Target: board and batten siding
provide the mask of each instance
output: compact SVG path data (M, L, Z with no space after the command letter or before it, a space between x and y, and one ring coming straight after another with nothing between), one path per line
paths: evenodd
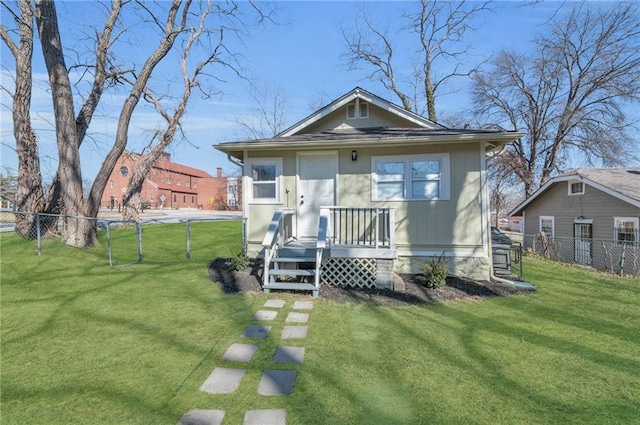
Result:
M479 213L482 209L481 182L481 151L478 143L449 145L380 147L363 147L338 150L338 160L339 174L336 180L336 205L360 207L394 207L396 222L396 244L399 252L438 253L445 251L451 255L484 255L482 238L483 218ZM372 201L371 160L373 156L435 154L450 153L450 200ZM248 199L248 240L251 252L258 252L266 230L275 210L283 208L297 208L297 155L295 151L282 150L266 152L249 152L248 164L253 157L283 158L283 173L280 202L271 204L253 204ZM351 150L356 150L359 158L355 161L351 160ZM245 184L250 185L249 171L247 167Z
M401 146L390 148L358 148L358 161L350 161L351 150L340 150L340 174L338 184L338 202L340 206L385 207L394 207L396 222L396 243L399 251L442 252L465 254L479 254L483 252L482 233L482 218L479 213L482 209L481 199L480 164L481 154L479 144L459 144L461 145ZM435 154L450 153L450 200L372 201L371 160L375 156Z
M251 254L255 254L260 251L263 239L272 217L276 210L291 207L295 207L296 167L296 153L292 151L258 151L251 152L245 162L247 165L245 168L243 186L246 189L242 196L248 196L251 190L251 170L248 164L250 164L252 159L267 158L282 158L283 175L280 182L279 190L280 198L279 202L275 202L266 204L262 203L258 204L252 202L250 198L246 198L246 206L248 214L247 227L247 237L248 249ZM289 189L289 194L286 193L286 189Z
M614 236L614 217L640 217L640 209L611 195L585 183L585 194L568 196L568 183L565 181L554 184L529 205L525 208L524 221L524 234L529 235L539 234L539 216L554 216L554 231L556 237L574 237L574 222L580 217L593 221L592 230L593 239L612 240Z

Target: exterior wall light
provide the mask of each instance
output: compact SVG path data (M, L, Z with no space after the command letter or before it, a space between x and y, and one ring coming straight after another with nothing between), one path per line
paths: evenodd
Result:
M351 153L351 157L352 161L356 161L357 159L357 151L355 150L354 149Z

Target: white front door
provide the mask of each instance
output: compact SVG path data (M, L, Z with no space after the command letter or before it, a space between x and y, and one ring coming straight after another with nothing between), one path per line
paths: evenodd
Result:
M337 152L324 153L300 153L298 157L297 218L297 228L298 238L313 238L317 237L320 210L321 206L335 206L335 183L338 170L338 161Z
M592 224L576 223L574 225L574 258L577 263L585 265L591 265L592 247Z

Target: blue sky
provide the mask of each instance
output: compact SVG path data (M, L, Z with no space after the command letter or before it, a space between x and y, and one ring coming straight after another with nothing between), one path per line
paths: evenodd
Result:
M348 71L341 56L345 49L340 27L350 28L355 21L362 2L315 2L293 1L275 3L279 10L277 19L285 24L257 30L235 47L243 56L242 65L248 75L262 87L280 87L289 99L287 124L293 124L312 112L310 105L320 100L326 103L358 85L396 103L397 99L378 83L365 79L367 74L362 71ZM183 123L188 142L175 143L170 149L174 161L214 173L217 166L229 173L234 169L224 155L213 149L212 145L243 138L243 134L236 121L239 116L247 120L254 113L247 83L228 74L224 74L225 82L215 86L224 93L208 100L194 94L190 102L186 118ZM499 2L494 4L494 11L484 15L475 22L479 30L468 34L468 39L475 47L470 65L504 49L526 50L535 35L556 10L560 3L546 2L524 7L518 2ZM103 157L111 143L123 98L123 92L105 98L91 128L91 138L85 141L81 153L83 179L93 180ZM46 84L46 72L38 45L34 53L34 77L37 81L32 104L32 114L39 138L45 181L55 170L57 157L54 134L49 124L52 114ZM15 147L12 131L10 100L3 89L1 94L0 125L2 172L17 170L17 158L11 147ZM150 108L140 107L134 115L129 134L130 150L139 151L148 141L152 130L162 124L160 118ZM68 2L57 5L62 28L78 25L90 26L92 19L100 19L93 2ZM458 80L455 93L439 97L436 102L439 114L453 114L468 109L468 81ZM374 20L392 25L404 11L409 11L414 4L407 2L367 2ZM12 89L13 58L1 42L2 86ZM131 48L123 54L143 56L145 41L145 34L129 34ZM160 69L163 77L159 83L169 83L178 72L177 61L169 59ZM409 58L412 47L407 41L397 36L399 58ZM62 41L69 48L68 37ZM7 18L3 12L3 25Z

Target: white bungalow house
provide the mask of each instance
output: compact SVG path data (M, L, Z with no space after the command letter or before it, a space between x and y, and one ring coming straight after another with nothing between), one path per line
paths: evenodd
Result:
M521 133L497 130L449 129L394 104L360 88L356 88L272 138L222 143L214 146L243 168L243 209L247 222L248 255L264 257L263 290L283 288L313 291L316 297L321 283L393 289L393 272L418 272L426 259L444 253L451 274L477 279L489 279L492 271L486 164L485 157L520 137Z

